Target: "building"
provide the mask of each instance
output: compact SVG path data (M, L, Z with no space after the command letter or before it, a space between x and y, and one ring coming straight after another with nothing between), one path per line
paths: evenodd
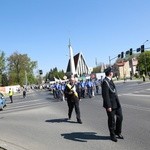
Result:
M82 54L80 53L76 54L73 58L75 67L75 71L77 75L78 76L82 76L84 74L90 74L91 73L89 67L88 67ZM70 65L70 58L67 66L67 68L66 73L69 74L71 74Z
M119 67L119 75L120 73L119 77L122 78L129 78L134 75L135 75L136 71L136 67L138 63L138 60L135 58L131 58L133 59L126 61L128 60L122 60L117 63L118 69Z

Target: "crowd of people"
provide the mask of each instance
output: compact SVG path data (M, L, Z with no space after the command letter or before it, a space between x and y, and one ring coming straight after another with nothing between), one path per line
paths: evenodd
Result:
M82 80L78 81L75 77L75 84L79 99L83 99L83 98L87 97L91 98L96 95L101 94L101 80L96 79L94 80L88 79L84 81L85 80ZM50 89L53 93L54 98L57 99L65 100L65 98L64 91L66 86L69 81L65 82L57 82L51 85L50 84Z
M54 98L56 99L60 99L64 101L67 101L68 111L68 120L70 120L72 115L73 109L75 109L76 118L78 123L82 124L79 103L81 99L87 98L91 98L97 95L101 94L101 95L103 99L103 107L105 108L108 118L108 127L110 135L110 139L115 142L117 142L118 138L120 139L124 139L124 138L121 133L122 133L122 125L123 117L122 110L120 102L115 85L112 79L113 75L113 71L111 67L110 67L105 70L105 75L106 75L104 79L99 79L91 80L93 79L82 80L78 80L73 75L68 81L64 82L57 82L53 84L50 85L49 88L52 92ZM13 93L10 87L9 91L9 95L11 102L12 103L13 103L13 99L12 97ZM23 92L23 98L27 97L26 96L26 89L24 86L22 90Z
M72 113L74 107L75 108L76 118L78 123L82 124L80 112L79 102L81 98L85 98L87 95L90 99L91 98L96 94L101 94L103 99L103 107L105 108L108 118L108 127L110 135L110 139L114 142L117 142L117 138L121 139L125 139L124 138L121 133L122 133L122 125L123 117L121 105L119 99L115 85L112 79L113 75L113 71L111 67L110 67L105 70L105 78L102 80L93 80L87 79L86 81L80 80L82 81L78 81L73 77L71 77L68 82L62 83L58 83L58 82L52 85L51 87L53 91L54 98L58 98L63 97L63 99L66 98L68 106L68 121L69 119L70 121Z

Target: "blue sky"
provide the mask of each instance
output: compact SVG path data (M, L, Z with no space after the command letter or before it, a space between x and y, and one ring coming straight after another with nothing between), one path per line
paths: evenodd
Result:
M68 46L70 37L72 47L75 55L76 54L81 51L89 67L94 67L96 58L98 63L102 62L108 65L109 61L109 55L112 59L123 51L125 52L131 48L136 49L147 40L149 40L145 45L145 47L150 47L150 14L149 8L150 4L150 0L0 0L0 50L5 52L6 56L8 57L16 51L22 54L27 54L34 61L38 62L38 69L42 69L44 73L48 72L52 68L56 67L60 70L64 69L66 71L69 55L69 51Z

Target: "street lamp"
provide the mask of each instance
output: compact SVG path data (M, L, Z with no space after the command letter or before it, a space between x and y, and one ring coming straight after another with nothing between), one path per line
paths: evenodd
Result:
M146 40L143 44L144 46L145 43L149 41L150 40Z
M113 57L115 58L110 58L110 55L109 58L109 66L111 66L111 60L112 60L118 57L119 56Z
M145 74L147 77L147 68L146 57L145 58L146 55L144 53L144 57L145 69ZM144 46L144 44L150 40L146 40L143 44L143 48Z
M25 69L25 85L27 89L28 82L27 73Z

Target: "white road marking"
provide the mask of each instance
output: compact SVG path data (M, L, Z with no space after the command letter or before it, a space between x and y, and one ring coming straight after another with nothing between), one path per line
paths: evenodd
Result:
M139 110L146 111L150 111L150 108L143 107L139 106L131 105L126 104L122 104L123 107L134 109Z
M150 95L137 94L129 93L125 94L121 94L120 97L122 95L133 96L138 97L136 96L146 97L150 97Z
M12 109L16 109L21 108L30 107L36 105L41 105L39 104L43 105L41 104L47 104L49 102L39 102L37 103L33 103L29 105L30 104L27 105L15 106L7 108L7 110Z

